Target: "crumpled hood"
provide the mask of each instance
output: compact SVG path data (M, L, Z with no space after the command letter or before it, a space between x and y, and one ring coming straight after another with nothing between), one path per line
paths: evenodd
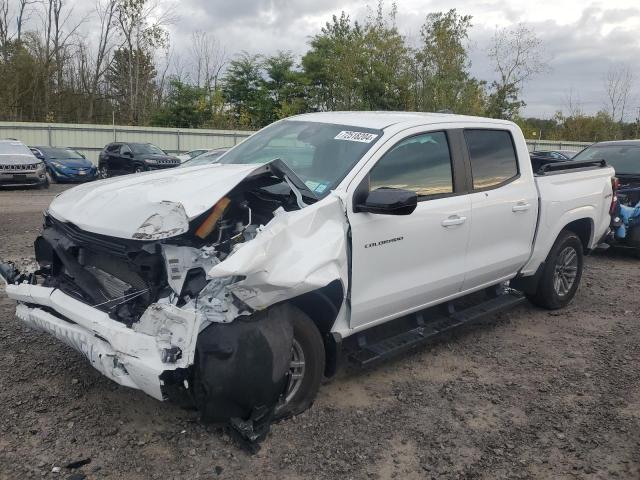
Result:
M84 184L66 191L54 199L47 212L60 221L69 222L83 230L94 233L128 239L155 240L175 236L188 231L188 222L212 207L219 200L243 180L253 174L266 171L265 165L233 164L215 164L181 169L170 169L125 176Z
M40 164L41 160L37 159L35 156L27 154L0 154L0 164L5 165L23 165Z

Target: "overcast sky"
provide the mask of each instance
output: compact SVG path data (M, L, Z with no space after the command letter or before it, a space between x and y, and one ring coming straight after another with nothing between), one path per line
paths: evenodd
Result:
M524 96L527 106L524 113L531 116L550 117L558 110L566 109L569 92L579 101L586 112L595 112L604 106L603 76L613 63L627 63L635 70L636 82L633 117L640 106L640 0L583 1L579 0L463 0L456 2L437 0L398 0L398 28L411 41L418 39L420 27L429 12L444 11L454 7L462 14L473 15L473 23L469 42L473 74L488 81L494 75L485 55L488 43L496 28L524 22L533 27L543 41L552 71L532 79L525 87ZM305 53L310 36L314 35L332 15L345 11L354 19L366 19L369 6L374 7L376 1L334 0L181 0L179 10L180 20L171 28L174 47L179 50L189 41L190 31L207 29L216 35L230 54L244 50L253 53L272 53L278 50L289 50L297 54Z
M473 15L473 27L470 32L469 44L473 75L490 81L494 75L486 55L487 46L496 27L507 27L522 22L532 27L543 41L551 70L531 80L524 88L525 115L549 118L558 110L566 109L569 92L587 113L592 113L602 108L605 101L603 77L612 64L628 64L635 70L635 95L629 120L636 117L640 104L640 0L462 0L455 2L440 0L397 0L399 29L412 43L418 39L420 27L428 13L456 8L459 13ZM174 56L184 60L192 32L198 30L210 32L224 45L229 56L242 51L266 54L287 50L299 55L306 51L309 39L335 14L345 11L354 19L365 20L370 7L375 7L377 1L339 0L158 0L164 5L173 5L178 17L170 29ZM93 2L72 0L77 12L90 7Z

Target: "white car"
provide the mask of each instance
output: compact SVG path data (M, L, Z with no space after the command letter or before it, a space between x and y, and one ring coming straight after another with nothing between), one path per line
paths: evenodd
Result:
M184 162L194 158L205 153L209 151L208 149L197 149L185 153L183 154L177 155L177 158L182 162Z
M584 256L608 233L613 171L602 162L570 162L554 165L534 177L523 133L512 122L446 114L345 112L305 114L271 124L225 154L217 165L151 172L79 186L57 196L46 213L44 230L35 245L40 271L21 274L9 263L0 266L9 297L17 301L17 316L28 325L46 331L84 354L93 366L117 383L139 389L160 400L188 395L207 421L228 421L249 440L263 439L272 420L299 413L312 404L324 375L332 376L343 358L365 365L420 345L435 335L530 299L534 304L554 310L572 301L581 279Z

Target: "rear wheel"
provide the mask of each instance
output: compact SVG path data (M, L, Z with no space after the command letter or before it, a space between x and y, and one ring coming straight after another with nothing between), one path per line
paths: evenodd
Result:
M324 374L325 362L325 355L323 342L319 330L310 318L300 310L295 309L297 314L292 318L293 328L293 342L292 346L288 386L282 402L276 409L275 418L281 419L300 414L311 406L317 394Z
M109 173L107 168L106 165L100 165L98 171L99 176L101 179L105 179L109 177Z
M545 262L544 268L535 293L526 295L530 301L538 306L549 309L558 309L567 305L574 297L581 279L583 267L583 249L582 242L573 232L563 231L556 240Z

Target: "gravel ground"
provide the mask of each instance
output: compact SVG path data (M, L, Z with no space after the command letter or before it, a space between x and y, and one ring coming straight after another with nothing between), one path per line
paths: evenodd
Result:
M431 347L397 359L372 370L348 369L323 386L313 409L295 418L275 425L259 453L251 455L240 449L222 429L200 426L194 413L114 384L93 370L82 356L47 335L26 329L14 317L14 304L0 292L0 478L116 479L255 478L267 479L328 478L357 479L366 478L567 479L640 478L640 294L639 260L614 252L588 257L583 284L574 303L561 312L547 312L527 305L465 329ZM0 256L26 263L31 260L32 244L41 223L41 211L63 187L55 185L48 191L0 191ZM65 468L69 463L90 458L90 463L75 469Z

